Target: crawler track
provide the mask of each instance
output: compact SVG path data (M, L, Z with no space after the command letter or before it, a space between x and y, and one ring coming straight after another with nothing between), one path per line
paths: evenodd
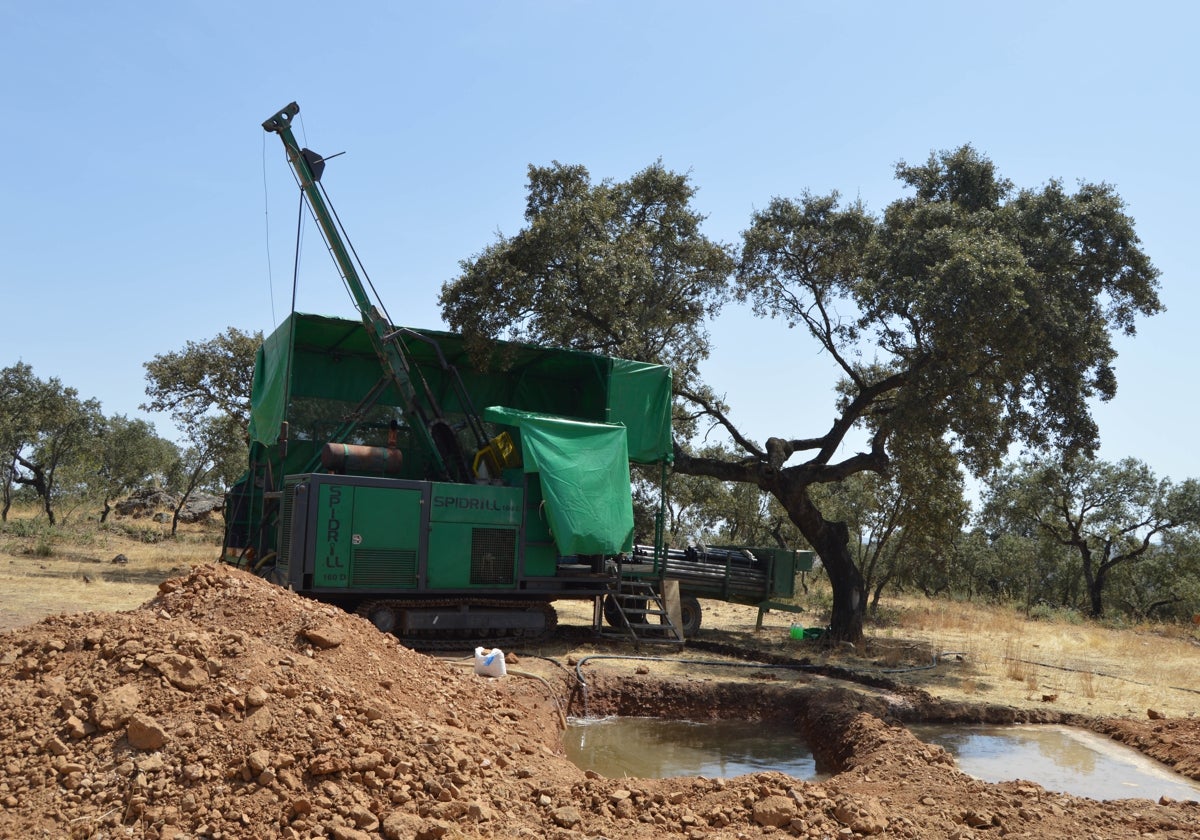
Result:
M409 648L425 650L442 650L505 643L525 643L539 641L551 635L557 627L557 613L549 601L530 601L518 602L502 599L457 598L453 599L373 599L365 601L357 607L356 613L370 621L380 630L394 635ZM418 611L443 610L446 615L461 619L464 613L469 615L471 610L540 613L542 620L540 628L520 627L460 627L449 629L425 629L405 631L403 618L406 611Z

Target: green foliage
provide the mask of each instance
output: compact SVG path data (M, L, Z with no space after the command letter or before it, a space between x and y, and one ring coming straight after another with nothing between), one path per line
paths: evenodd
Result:
M20 362L0 371L0 521L7 520L8 512L23 491L37 495L50 525L56 524L60 507L78 507L85 502L102 504L101 521L108 517L111 501L140 486L172 484L219 491L243 469L244 441L241 425L248 417L249 395L255 352L261 337L231 329L207 343L190 343L184 352L160 355L147 365L151 410L171 410L174 418L192 441L186 460L174 444L158 436L149 422L120 415L105 419L97 400L80 398L77 391L54 379L40 380L28 365ZM209 414L209 407L226 405L233 413Z
M46 520L38 517L23 517L7 521L0 525L0 532L19 538L28 538L39 537L49 532L51 527Z
M1159 312L1157 271L1141 249L1121 200L1109 186L1086 184L1070 195L1055 181L1040 189L1016 191L987 158L968 146L932 155L923 166L897 165L897 177L912 193L890 204L878 218L858 204L840 205L837 194L776 200L752 219L738 271L739 295L753 304L756 312L804 328L842 373L838 416L821 437L774 438L762 450L739 438L739 462L677 459L677 468L771 486L825 562L835 586L835 635L857 637L865 588L861 572L845 545L848 533L841 523L823 516L809 489L867 471L884 472L897 452L897 438L951 441L955 455L978 476L998 463L1013 443L1068 452L1093 452L1098 442L1088 400L1110 398L1114 392L1112 331L1133 334L1136 316ZM837 460L850 429L865 428L871 436L871 450ZM786 467L792 455L803 453L806 460Z
M204 416L190 424L190 440L183 450L172 485L181 495L172 519L171 535L176 536L180 511L195 491L205 489L218 492L231 485L244 468L246 445L244 430L234 417L228 415Z
M1084 623L1086 619L1080 611L1070 607L1040 603L1028 608L1027 615L1031 620L1080 625Z
M179 457L179 451L175 444L158 436L152 424L140 419L131 420L123 415L116 415L103 421L100 428L98 446L86 463L79 465L85 469L78 482L81 491L102 501L101 522L106 521L111 510L111 502L140 488L165 486Z
M1099 619L1105 612L1105 592L1114 576L1148 560L1162 560L1164 538L1183 548L1179 556L1189 556L1187 548L1200 532L1200 482L1190 479L1176 486L1168 479L1158 479L1144 463L1130 458L1114 463L1071 457L1059 464L1028 460L1011 464L997 474L987 492L983 515L992 527L1025 534L1039 544L1041 557L1070 557L1069 567L1056 564L1057 581L1062 588L1058 603L1076 605L1084 598L1090 615ZM1144 583L1160 594L1165 591L1162 570L1151 563ZM1148 609L1160 599L1153 595L1143 598L1126 592L1123 599L1134 609ZM1037 576L1044 586L1056 579L1045 567Z
M803 602L814 612L821 614L827 614L832 611L834 603L834 594L827 578L815 572L809 579L807 592L803 595ZM797 586L796 592L803 591L802 587Z
M172 524L172 536L176 532L179 511L194 491L201 489L222 492L245 470L246 429L249 423L254 366L258 349L262 342L261 332L246 333L231 327L212 339L204 342L187 342L184 350L161 354L145 364L149 402L141 407L146 410L169 412L187 440L167 475L169 485L182 494Z
M979 474L996 464L1014 441L1066 451L1092 452L1098 442L1087 400L1110 398L1115 391L1111 331L1134 334L1136 316L1160 312L1156 271L1140 248L1122 201L1109 186L1085 184L1070 195L1054 180L1041 189L1016 191L987 158L968 146L933 155L923 166L897 165L897 178L914 193L892 203L878 220L856 205L840 209L836 195L773 201L748 230L739 276L740 294L753 302L757 312L805 326L845 374L843 418L889 434L899 429L914 437L953 436L959 456ZM866 344L873 344L871 364L856 361Z
M931 155L923 165L898 164L895 174L907 193L875 216L858 203L842 205L837 194L773 200L750 220L736 271L736 295L763 317L781 318L813 340L842 376L833 423L814 437L780 435L762 445L743 436L695 372L710 348L704 322L726 300L726 250L700 238L688 181L654 166L625 183L592 185L583 167L531 167L525 229L463 264L463 275L442 288L443 315L453 327L484 337L510 337L671 363L677 372L676 394L688 404L688 421L707 420L727 431L733 447L723 454L694 454L681 444L676 454L675 473L746 484L771 494L824 562L834 590L833 636L853 640L859 638L867 586L848 547L849 531L842 521L824 515L812 489L865 473L885 474L907 441L949 441L953 454L978 476L996 466L1015 442L1037 449L1090 454L1099 443L1089 403L1115 394L1113 331L1133 335L1137 317L1161 311L1156 270L1143 252L1119 195L1108 185L1084 184L1071 193L1055 180L1038 189L1016 189L980 152L965 146ZM847 435L856 428L870 434L869 450L845 455Z
M249 424L251 390L255 357L263 338L261 332L246 333L230 327L214 338L201 342L187 341L184 350L159 354L145 364L149 402L141 406L143 410L168 413L184 426L191 420L215 411L234 417L243 428Z
M838 483L815 488L812 495L826 515L847 523L850 550L863 576L865 588L872 594L871 611L877 611L881 592L888 586L919 585L925 592L944 590L949 584L948 569L954 561L955 549L970 510L964 496L964 482L958 463L943 440L916 440L898 436L894 440L894 453L888 474L857 473Z
M55 544L67 537L62 527L49 522L48 518L39 515L32 517L18 517L0 524L0 532L14 540L4 549L11 554L30 554L36 557L43 558L53 556ZM74 542L75 534L71 532L71 538Z
M1200 536L1193 532L1180 531L1166 534L1161 543L1152 547L1140 564L1115 568L1109 584L1109 602L1123 615L1137 621L1174 621L1190 623L1192 616L1200 614ZM1109 610L1110 618L1116 618Z
M163 529L156 524L142 524L127 522L121 522L113 523L109 522L101 525L101 530L121 534L137 541L148 544L155 544L161 542L165 536Z
M78 479L79 469L94 458L103 418L98 400L81 400L76 389L64 386L56 377L43 381L34 375L29 365L18 363L0 372L0 442L4 447L2 459L4 466L0 481L3 485L3 519L11 506L13 485L23 485L33 490L42 501L43 508L51 525L56 521L55 503L78 488L71 486L71 479Z
M734 263L726 247L709 240L699 232L703 217L690 207L695 191L687 176L672 172L656 162L626 181L593 183L586 168L555 163L547 167L530 166L524 230L498 241L461 265L462 274L444 285L439 299L446 322L483 348L490 338L507 338L671 365L680 384L690 381L709 348L704 320L717 312L727 295L726 283Z

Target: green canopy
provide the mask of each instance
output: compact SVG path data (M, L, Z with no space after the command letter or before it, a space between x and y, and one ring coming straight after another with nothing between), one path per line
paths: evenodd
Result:
M626 430L624 426L572 420L492 405L484 410L484 419L518 428L525 473L538 473L551 531L560 553L565 556L620 553L631 550L634 525Z
M440 360L455 368L474 407L497 405L588 422L618 424L625 426L629 459L643 464L672 459L671 416L671 371L668 367L568 350L552 349L508 342L496 342L496 351L486 363L471 356L461 335L420 329L401 337L415 372L426 381L449 416L465 411ZM320 440L333 419L344 415L379 383L384 372L362 321L293 313L264 341L256 360L249 431L252 442L271 447L277 444L281 421L290 420L293 440ZM402 401L393 387L388 386L377 400L379 406L398 406Z

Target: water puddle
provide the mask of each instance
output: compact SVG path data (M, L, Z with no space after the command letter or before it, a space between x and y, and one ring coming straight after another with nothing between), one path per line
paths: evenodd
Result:
M1155 800L1164 795L1179 800L1200 799L1200 784L1172 772L1160 764L1130 748L1097 734L1062 726L977 726L911 725L910 730L923 741L941 746L953 755L960 770L983 781L994 782L1021 779L1035 782L1047 789L1095 799L1147 798Z
M828 778L828 774L818 773L812 751L792 727L757 722L733 721L696 722L632 717L572 718L563 736L568 757L578 766L609 778L662 778L680 776L732 777L763 771L778 771L806 781ZM989 783L1019 779L1035 782L1047 789L1099 800L1170 797L1177 800L1200 799L1200 784L1177 774L1128 747L1097 734L1064 726L1001 726L927 724L908 727L920 740L946 748L963 772Z
M679 776L699 776L728 778L772 769L801 779L818 778L812 751L792 728L758 722L732 721L695 722L634 717L572 718L563 736L568 757L580 768L593 771L607 778L663 778Z

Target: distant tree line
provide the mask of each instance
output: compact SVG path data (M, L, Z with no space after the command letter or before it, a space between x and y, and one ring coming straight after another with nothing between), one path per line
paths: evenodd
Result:
M172 519L172 534L177 530L180 511L197 490L221 494L245 467L244 430L249 417L249 386L260 336L231 328L208 342L188 342L184 350L159 355L146 364L148 402L142 409L168 413L182 436L175 442L159 435L152 423L121 414L105 415L98 399L81 397L77 389L63 384L58 378L41 379L28 364L19 361L0 371L0 521L7 522L13 503L23 498L36 502L52 525L67 512L83 507L105 523L116 501L138 489L159 488L173 492L179 500Z
M887 477L865 472L817 491L822 509L846 524L850 549L863 574L870 597L868 616L877 612L882 595L901 592L1012 605L1033 616L1063 613L1110 620L1191 621L1200 611L1200 484L1193 478L1178 483L1159 477L1145 464L1129 457L1116 463L1094 460L1048 466L1028 459L1009 462L978 487L978 510L967 501L962 475L952 460L921 460L916 466L900 466ZM743 542L806 548L805 541L770 495L744 484L675 476L668 499L668 538L678 544Z
M1029 459L1008 461L980 485L978 511L966 499L963 473L944 440L897 446L890 473L861 472L815 491L825 514L845 524L849 548L864 578L873 613L887 591L1010 603L1033 613L1067 609L1094 618L1119 616L1135 620L1188 620L1200 611L1200 481L1157 478L1147 465L1129 457L1116 463L1082 458L1051 463ZM16 499L36 501L52 525L65 511L83 509L104 523L118 500L138 489L157 486L179 496L172 529L187 498L198 490L221 494L244 470L249 381L260 336L230 329L213 339L157 356L146 365L150 409L167 411L186 434L178 444L159 435L152 424L120 414L105 416L98 401L84 398L56 378L41 379L23 362L0 370L0 519L5 522ZM751 485L680 473L672 476L664 502L666 540L680 546L703 542L806 547L807 543L776 498ZM659 500L646 491L638 497L643 517ZM700 457L729 457L720 446L698 449Z

